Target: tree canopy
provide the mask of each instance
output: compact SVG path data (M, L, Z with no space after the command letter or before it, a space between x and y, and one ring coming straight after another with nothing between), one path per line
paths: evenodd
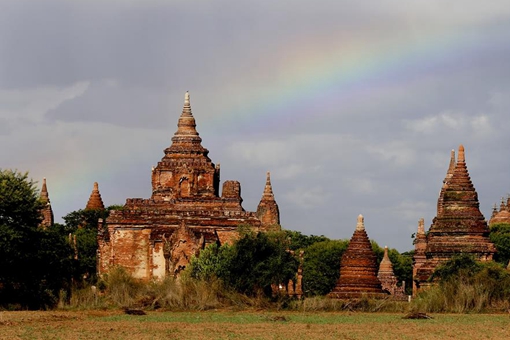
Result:
M35 182L28 178L28 174L10 170L0 170L0 298L1 304L8 308L40 308L51 307L57 302L60 289L68 287L70 275L70 260L71 248L64 238L55 230L40 228L42 203L39 198Z

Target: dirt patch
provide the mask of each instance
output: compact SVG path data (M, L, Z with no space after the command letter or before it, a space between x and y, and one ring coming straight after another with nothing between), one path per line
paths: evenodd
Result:
M155 339L159 338L172 339L299 339L391 339L507 339L510 334L508 327L510 320L509 315L435 315L433 319L424 322L420 320L404 320L402 314L364 313L312 313L282 312L274 313L265 311L257 312L228 312L220 311L198 312L149 312L143 316L126 315L123 310L115 311L49 312L0 312L0 339Z

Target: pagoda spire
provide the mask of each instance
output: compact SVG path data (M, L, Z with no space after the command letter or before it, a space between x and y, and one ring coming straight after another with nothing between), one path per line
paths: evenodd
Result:
M356 229L358 231L363 231L365 230L364 223L364 218L362 214L359 214L357 218L357 222Z
M93 189L85 209L105 209L99 190L97 181L96 183L95 181L94 184Z
M40 224L41 227L46 228L54 224L54 216L51 205L47 188L46 179L47 178L43 178L43 182L40 195L40 199L43 203L44 205L41 210L42 220Z
M47 188L46 178L43 178L43 183L42 185L40 197L43 202L48 203L50 202L49 197L48 191Z
M447 189L450 183L454 173L456 165L455 154L455 150L453 149L452 148L451 152L449 165L445 178L444 177L442 188L441 188L438 200L437 206L437 210L438 214L443 212L443 206L445 190Z
M274 196L272 188L272 186L270 177L270 173L271 172L267 171L266 176L266 182L263 194L263 198L273 199L274 201Z
M162 159L169 158L173 158L173 155L180 157L191 154L200 154L207 156L209 151L201 145L202 140L196 129L196 122L191 110L190 97L189 92L185 92L183 109L178 121L178 127L172 138L172 144L169 148L165 149L165 157Z
M449 181L453 176L454 171L456 166L455 154L455 150L453 148L451 151L451 154L449 166L447 172L447 174L444 181L444 186L447 186L449 182ZM464 151L462 155L462 156L464 160ZM459 159L460 157L460 150L459 152Z
M263 230L280 230L280 223L279 208L275 200L272 188L270 177L270 173L269 170L266 174L266 181L262 197L257 208L257 216L261 222Z

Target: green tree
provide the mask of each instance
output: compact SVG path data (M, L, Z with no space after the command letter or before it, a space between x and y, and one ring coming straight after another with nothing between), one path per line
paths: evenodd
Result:
M284 230L282 231L289 242L289 249L294 251L298 250L302 250L308 247L317 242L329 241L329 239L322 235L318 236L314 235L304 235L298 231Z
M60 234L51 228L47 229L39 228L39 224L42 220L41 213L42 203L39 199L38 193L34 182L28 178L28 173L23 174L13 170L0 170L0 303L6 307L39 308L51 307L56 303L60 289L68 287L70 268L70 247Z
M117 210L118 206L113 206L106 209L85 209L74 211L63 217L65 224L57 226L62 234L67 236L71 235L71 241L77 259L74 266L74 274L75 282L81 282L82 279L92 282L96 280L97 256L97 243L98 223L99 219L106 220L112 207ZM76 237L76 246L73 241Z
M306 295L312 296L315 295L324 295L330 292L334 287L340 275L340 262L342 254L347 248L349 240L328 240L314 243L305 249L303 265L303 289Z
M287 284L290 279L294 279L297 272L298 261L288 250L288 240L283 232L261 233L256 233L246 228L240 228L240 238L231 246L225 245L220 247L210 246L201 253L198 258L192 260L190 268L193 277L207 279L214 276L220 279L223 283L241 293L249 295L254 295L261 291L268 296L272 295L271 285Z
M490 237L491 241L496 245L497 252L494 256L494 260L506 266L510 260L510 224L502 223L491 226L490 231Z

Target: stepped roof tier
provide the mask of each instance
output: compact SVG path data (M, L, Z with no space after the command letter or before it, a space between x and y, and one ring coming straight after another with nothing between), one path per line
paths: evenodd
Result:
M152 194L149 199L135 198L128 198L122 210L112 210L102 229L108 231L100 235L98 269L100 274L107 272L112 265L122 265L135 277L145 279L160 279L166 276L176 276L186 265L192 256L209 244L220 244L230 243L238 237L237 231L238 225L248 225L258 232L280 227L278 209L272 190L269 173L266 182L266 186L257 212L245 211L242 205L241 188L239 181L230 180L224 181L220 197L220 166L214 164L208 156L209 151L202 146L202 140L196 129L196 122L191 110L190 95L186 92L182 111L178 120L177 129L171 140L171 145L164 150L164 156L152 170Z
M495 247L489 239L489 230L483 215L480 211L477 193L470 178L465 161L465 148L460 144L458 158L452 173L451 168L451 162L439 196L437 214L433 221L426 238L426 260L416 272L415 281L420 282L426 282L438 264L446 261L456 254L463 253L471 253L481 260L491 260L495 251Z
M327 295L331 298L338 298L342 299L357 298L361 297L365 295L373 297L384 297L388 295L382 291L381 283L377 277L377 273L378 269L376 256L372 249L370 241L364 227L364 218L359 214L356 228L347 248L342 256L340 264L340 276L334 289Z

